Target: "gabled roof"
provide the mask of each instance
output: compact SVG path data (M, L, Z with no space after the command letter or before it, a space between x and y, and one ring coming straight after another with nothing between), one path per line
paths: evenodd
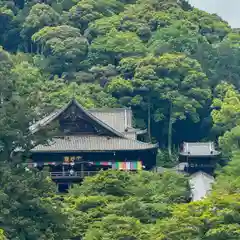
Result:
M72 104L76 104L84 113L90 115L92 119L96 121L101 122L101 125L106 127L106 125L119 134L128 135L127 133L142 134L146 133L146 130L136 129L132 127L132 110L128 108L116 108L90 109L86 111L76 100L71 100L66 106L61 109L57 110L35 123L29 128L31 133L35 133L36 132L41 128L45 126L56 119L62 112L66 111L68 107Z
M33 152L87 152L116 151L125 150L123 151L132 150L143 150L157 148L157 144L152 144L146 143L131 139L115 137L98 136L90 135L88 136L69 136L54 138L47 144L37 146L30 151Z
M193 143L188 142L184 142L183 147L183 148L180 153L181 156L192 156L199 157L216 156L221 154L220 152L216 150L213 142L191 142Z
M55 137L47 144L37 146L30 151L33 152L75 152L92 151L90 152L99 151L110 151L133 150L155 149L159 146L157 144L153 144L137 141L135 135L139 132L141 135L141 130L132 128L132 113L130 109L114 109L96 110L96 109L88 111L83 108L76 100L72 100L63 108L52 113L34 124L30 128L30 132L33 134L46 126L56 119L70 107L74 104L78 108L89 118L111 133L109 136L91 135L80 135L59 137Z
M124 137L123 134L118 131L102 121L102 120L93 115L91 112L87 111L74 99L67 104L67 105L61 109L54 112L42 119L37 122L31 126L30 127L29 129L32 134L36 133L38 131L42 128L46 126L58 118L58 116L68 109L70 106L75 105L87 116L91 119L98 123L101 126L111 132L116 136L120 137Z

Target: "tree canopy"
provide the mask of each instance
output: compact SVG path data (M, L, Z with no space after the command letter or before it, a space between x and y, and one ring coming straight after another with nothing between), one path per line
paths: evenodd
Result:
M38 95L37 101L41 106L56 107L70 99L73 94L72 89L75 88L78 100L86 107L94 107L131 106L134 111L136 127L145 127L150 121L153 140L159 141L163 147L168 147L170 153L174 145L178 145L184 140L193 141L210 136L211 122L206 120L210 117L210 108L214 88L224 80L238 88L238 46L239 33L231 29L229 25L219 17L191 7L186 1L157 1L151 0L147 1L67 1L57 2L53 0L41 3L26 0L7 2L2 0L0 15L2 19L0 43L14 61L13 66L13 72L23 79L18 87L24 90L28 89L32 93L36 91ZM182 139L184 125L191 126L196 134L187 134L187 139ZM33 76L35 80L25 82L26 74L31 75L30 67L37 75ZM146 86L149 91L144 93L138 90ZM202 124L207 124L206 130L202 131ZM151 109L149 118L147 111L149 104ZM74 81L77 85L71 87ZM92 90L85 94L87 89Z

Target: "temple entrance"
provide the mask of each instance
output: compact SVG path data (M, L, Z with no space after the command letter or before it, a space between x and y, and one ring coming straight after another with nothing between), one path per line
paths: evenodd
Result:
M68 193L69 187L70 189L70 184L68 183L59 183L57 184L58 188L57 188L59 193Z

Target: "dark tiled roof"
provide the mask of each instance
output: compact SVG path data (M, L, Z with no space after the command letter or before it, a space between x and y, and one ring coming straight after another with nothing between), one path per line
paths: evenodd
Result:
M180 155L185 156L215 156L220 154L220 152L215 149L214 144L213 142L198 142L192 143L186 142L183 144L183 148L181 152L180 151Z
M90 152L97 151L108 151L131 150L139 150L152 149L157 148L157 145L153 144L146 143L130 139L114 137L97 136L91 135L89 136L70 136L55 138L49 144L45 145L39 145L32 149L31 152L73 152L92 151Z
M122 108L119 108L115 109L90 109L89 112L97 118L99 119L114 129L122 133L128 128L132 128L132 113L131 109Z
M133 132L138 134L142 134L144 130L136 129L135 130L132 126L132 110L128 108L117 108L113 109L109 108L104 108L106 109L94 109L84 110L87 113L91 115L94 119L99 121L106 126L110 127L113 130L118 132L119 133L125 133L126 128L128 132ZM33 133L37 132L40 128L45 126L56 119L62 112L66 110L70 103L67 106L59 110L57 110L43 118L35 123L29 128L32 133ZM73 103L83 110L83 108L81 105L76 102Z
M96 117L88 111L83 108L74 98L73 100L69 102L66 106L61 109L56 111L37 122L31 126L30 127L29 129L32 134L36 133L40 129L47 125L58 118L59 115L68 109L71 105L75 105L76 106L87 116L109 131L113 133L116 136L123 137L122 133L111 127L111 126L104 122L100 119Z
M63 108L52 113L39 121L30 127L30 131L32 134L36 133L39 129L43 128L53 121L57 119L61 114L73 105L75 105L84 115L93 120L98 124L105 128L112 137L96 136L91 135L89 136L78 136L56 137L49 145L38 145L30 151L34 152L63 152L72 151L70 152L79 151L107 151L130 150L135 150L152 149L157 148L157 145L146 143L141 142L136 140L136 134L142 134L144 131L137 129L132 128L132 113L131 109L122 108L114 109L99 109L85 110L77 101L73 100Z

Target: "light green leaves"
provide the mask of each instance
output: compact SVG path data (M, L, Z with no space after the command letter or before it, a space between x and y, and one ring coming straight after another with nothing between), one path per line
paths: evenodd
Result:
M35 4L31 9L23 24L23 28L21 32L21 34L26 40L30 40L32 35L36 32L42 28L46 26L55 26L61 23L61 17L59 13L58 13L52 8L48 5L44 4Z
M49 70L56 73L60 74L66 71L75 71L79 68L79 64L85 57L87 53L88 49L88 43L86 39L82 36L77 28L72 27L65 25L54 27L46 27L42 29L36 33L32 36L32 40L39 46L39 50L45 57L49 58L49 63L51 68Z

